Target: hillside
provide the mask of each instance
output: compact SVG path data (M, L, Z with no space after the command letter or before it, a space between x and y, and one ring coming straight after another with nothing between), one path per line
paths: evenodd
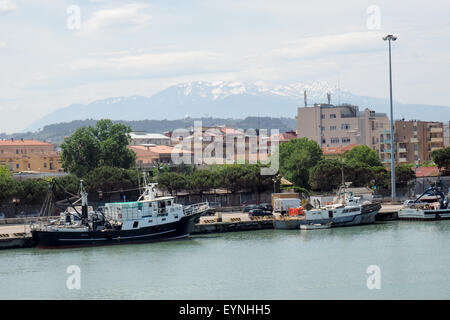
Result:
M148 120L126 121L122 120L114 121L130 126L133 131L143 131L157 133L163 133L167 131L172 131L181 128L188 128L194 125L194 120L201 120L203 126L220 125L225 125L231 127L245 129L256 128L269 129L279 129L281 133L290 130L295 130L296 126L296 120L289 118L253 117L247 117L244 119L236 119L210 118L199 118L197 119L187 118L175 120ZM95 126L97 120L88 119L86 120L77 120L69 122L59 123L44 126L43 129L33 132L9 134L0 133L0 139L9 139L11 138L18 139L22 138L27 139L33 139L59 144L63 141L65 137L69 136L74 133L77 129L83 126Z
M257 83L225 82L226 81L208 82L199 81L175 85L165 89L149 97L138 96L122 97L117 97L94 101L88 104L75 104L56 110L33 123L25 130L34 131L50 124L82 119L96 119L107 118L115 120L136 121L143 119L148 119L174 121L188 116L192 118L207 118L211 117L225 119L242 118L251 116L292 118L296 115L297 107L304 105L304 90L308 96L308 104L327 102L326 93L331 93L331 102L335 104L346 103L360 106L360 110L369 108L382 113L389 113L389 103L388 99L361 96L354 94L347 90L340 89L325 82L303 83L296 83L281 85L273 85ZM403 104L395 101L394 108L394 118L419 119L431 121L442 121L442 119L450 119L450 107L415 104Z

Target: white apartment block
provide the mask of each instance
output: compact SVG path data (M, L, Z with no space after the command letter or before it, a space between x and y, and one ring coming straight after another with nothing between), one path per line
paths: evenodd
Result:
M297 137L306 137L317 142L322 147L330 147L343 146L351 144L367 145L374 150L380 153L380 138L383 133L390 129L389 120L386 114L382 113L377 113L373 110L365 109L360 112L358 106L346 105L317 104L310 107L299 107L297 117Z

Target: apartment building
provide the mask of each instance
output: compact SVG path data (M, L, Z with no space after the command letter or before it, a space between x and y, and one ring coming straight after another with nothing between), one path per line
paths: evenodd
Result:
M171 142L170 137L157 133L150 133L138 131L136 132L131 132L130 135L131 138L130 145L134 146L137 145L157 145L170 146Z
M18 140L14 139L8 140L0 140L0 164L7 167L14 172L30 171L45 172L58 172L62 171L61 162L59 153L54 151L54 146L51 144L35 140L26 140L22 139Z
M360 112L358 106L348 105L316 104L314 106L298 108L297 121L297 136L300 138L305 137L315 141L323 148L343 146L356 144L368 146L380 154L380 138L385 131L390 129L389 120L386 114L376 112L367 108Z
M449 122L443 125L444 137L444 147L449 147L450 145L450 120Z
M444 130L442 122L431 122L411 120L411 121L400 120L395 122L396 161L396 162L401 163L420 164L432 160L431 156L431 152L444 147Z

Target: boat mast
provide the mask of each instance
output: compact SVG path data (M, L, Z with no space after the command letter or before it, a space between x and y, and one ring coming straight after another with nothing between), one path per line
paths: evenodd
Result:
M80 180L80 193L82 205L82 212L81 217L82 223L83 225L87 224L88 216L88 195L83 185L83 180Z

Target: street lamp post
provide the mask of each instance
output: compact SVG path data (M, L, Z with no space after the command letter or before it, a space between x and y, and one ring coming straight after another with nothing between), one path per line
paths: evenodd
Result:
M395 201L396 196L395 173L395 147L394 149L395 144L394 129L393 114L393 110L392 87L392 78L391 55L391 41L396 41L398 38L392 35L388 35L382 38L385 42L387 40L389 44L389 65L390 87L390 117L391 131L390 129L391 135L391 195L392 201Z

